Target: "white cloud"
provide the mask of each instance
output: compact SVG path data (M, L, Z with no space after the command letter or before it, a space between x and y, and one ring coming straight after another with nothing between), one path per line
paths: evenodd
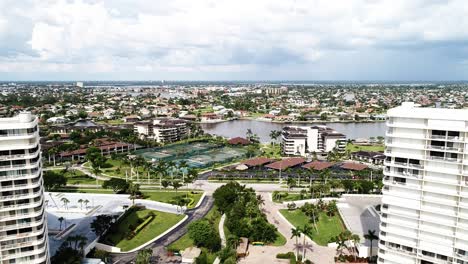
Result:
M15 0L0 6L0 42L20 42L0 48L0 63L28 64L32 71L75 71L119 72L124 71L159 72L179 70L202 71L247 71L270 68L280 65L294 64L301 68L320 63L333 55L383 49L415 49L436 45L455 44L463 47L468 39L468 7L463 0L442 1L406 0L352 0L348 1L314 0L275 1L267 0L216 0L178 0L166 1L145 0L133 1L36 0L19 7ZM10 49L14 46L30 48L17 53L30 54L15 61L1 57L2 49ZM29 35L29 39L9 37L16 35ZM0 71L7 72L16 69L2 66ZM441 49L433 52L454 52ZM19 26L14 28L9 25L13 22Z

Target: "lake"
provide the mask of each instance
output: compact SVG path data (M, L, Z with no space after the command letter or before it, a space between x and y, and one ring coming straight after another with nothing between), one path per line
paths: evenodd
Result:
M257 134L260 138L260 142L267 142L271 141L269 135L272 130L281 130L285 126L293 125L304 126L308 126L319 125L319 123L310 124L294 124L276 123L251 120L235 120L219 123L206 123L201 125L205 132L229 138L236 137L245 137L247 129L251 129L253 133ZM386 126L385 122L375 122L371 123L322 123L322 124L332 128L339 132L345 134L350 139L365 138L381 136L385 135Z

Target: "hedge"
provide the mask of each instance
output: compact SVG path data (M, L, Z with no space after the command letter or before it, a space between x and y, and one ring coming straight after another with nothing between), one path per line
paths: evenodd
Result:
M155 216L150 216L138 226L136 228L134 231L136 233L137 233L147 225L154 217Z
M286 259L295 258L295 254L292 252L288 252L286 253L278 253L276 256L276 258L281 259Z

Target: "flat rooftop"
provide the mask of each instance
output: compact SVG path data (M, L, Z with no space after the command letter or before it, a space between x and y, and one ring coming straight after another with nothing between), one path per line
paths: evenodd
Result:
M380 215L374 208L381 203L382 196L376 195L343 195L344 200L339 201L337 205L344 222L347 228L353 233L359 235L361 239L361 243L367 246L370 246L370 242L364 239L364 235L368 233L368 230L375 230L379 235ZM375 240L372 244L376 245Z
M436 108L430 108L420 107L419 105L412 102L405 102L401 104L403 105L388 110L387 115L391 117L421 118L437 119L446 120L468 121L468 109L458 109Z

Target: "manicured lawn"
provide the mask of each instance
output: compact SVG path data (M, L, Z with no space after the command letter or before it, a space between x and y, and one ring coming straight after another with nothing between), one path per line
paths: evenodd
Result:
M123 164L122 161L118 160L111 159L107 159L106 162L106 167L108 168L102 168L102 174L104 174L115 177L125 178L126 176L126 170L128 174L129 179L130 177L130 173L131 169L130 165ZM144 167L132 167L136 174L136 170L138 169L140 180L141 181L145 180L147 175L146 174L143 168ZM134 175L134 180L136 176ZM155 181L154 179L151 181Z
M270 245L275 246L281 246L285 245L287 241L286 239L280 232L276 231L277 237L277 239Z
M145 199L147 199L160 202L169 203L173 200L177 199L178 198L185 198L187 194L187 192L183 192L181 191L177 192L169 191L152 191L142 190L143 194L145 195ZM193 194L189 192L189 193L188 197L193 199L194 201L190 207L189 205L189 208L193 208L198 202L202 196L202 192L197 193Z
M96 184L96 180L93 178L88 176L82 172L78 170L70 169L65 173L63 173L63 169L54 169L49 171L57 174L64 175L67 179L67 185L88 184Z
M313 232L308 236L313 240L319 245L326 246L330 239L331 238L336 236L340 233L345 230L345 228L338 213L332 217L328 217L323 211L319 216L319 220L317 223L318 233L313 227ZM288 211L287 209L283 209L279 211L292 225L301 227L307 224L313 226L313 224L309 222L309 218L299 209L291 211Z
M186 233L180 238L171 244L170 244L168 248L174 251L178 251L183 250L186 248L194 246L194 244L193 240L189 237L188 233Z
M67 171L69 172L65 173L65 177L67 178L67 184L71 185L82 184L96 184L96 179L93 178L88 176L82 172L78 170L74 170L74 172L72 171Z
M135 248L156 237L177 223L184 218L184 215L178 215L145 209L141 209L127 215L127 216L118 223L118 232L115 232L107 234L103 241L109 241L117 247L120 247L124 252ZM156 215L150 223L146 226L132 238L128 241L127 236L130 230L130 225L134 229L143 221L147 218L150 212L152 212Z
M351 143L350 143L346 145L346 150L350 150L351 152L362 151L366 151L383 152L384 150L384 145L377 145L363 146L355 145Z

